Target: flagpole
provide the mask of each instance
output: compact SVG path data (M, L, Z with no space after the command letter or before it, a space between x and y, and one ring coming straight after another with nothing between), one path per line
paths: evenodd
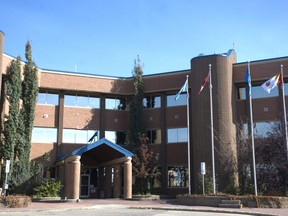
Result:
M187 102L186 100L187 106L187 134L188 142L187 146L188 148L188 180L189 190L189 194L191 194L191 179L190 162L190 128L189 111L189 85L188 78L189 80L189 75L187 75L186 78L186 84L187 90L186 88L187 96L186 98Z
M250 115L250 121L251 135L252 147L253 163L253 168L254 184L255 196L257 196L258 195L257 190L257 186L256 169L255 155L254 138L254 125L253 121L252 104L252 100L251 95L250 93L252 88L251 81L250 66L250 62L248 62L248 68L250 79L250 87L248 88L251 88L249 94L249 99Z
M211 69L211 64L209 64L209 80L210 86L209 84L210 94L210 112L211 120L210 118L211 126L211 140L212 156L212 165L213 181L213 194L216 194L216 190L215 175L215 167L214 150L214 134L213 117L213 112L212 95L212 86Z
M281 65L281 79L282 95L283 111L284 115L284 119L285 133L286 143L286 147L287 161L288 159L288 141L287 126L287 120L286 109L285 96L284 81L283 69L283 65Z

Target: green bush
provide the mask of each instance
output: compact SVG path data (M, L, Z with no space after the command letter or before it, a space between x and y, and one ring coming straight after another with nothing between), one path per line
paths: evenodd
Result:
M60 195L60 191L62 187L61 183L59 180L49 179L45 179L42 183L38 184L38 185L34 190L35 192L34 197L59 197Z
M213 194L213 181L212 177L208 174L206 174L204 178L205 194ZM198 179L199 183L198 188L198 193L201 194L203 193L203 186L202 179L202 175L198 173L197 176L198 174Z

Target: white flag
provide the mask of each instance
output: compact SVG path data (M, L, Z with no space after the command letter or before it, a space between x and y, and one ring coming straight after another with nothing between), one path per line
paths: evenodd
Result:
M279 74L277 75L276 75L270 79L266 81L266 82L261 85L261 86L266 92L270 93L272 89L276 87L278 85L280 74Z

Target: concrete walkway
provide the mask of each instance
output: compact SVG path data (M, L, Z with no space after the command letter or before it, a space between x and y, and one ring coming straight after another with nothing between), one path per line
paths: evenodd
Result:
M26 208L0 208L0 216L5 212L13 212L46 211L62 211L74 209L84 209L103 208L107 207L112 208L114 206L126 208L142 208L161 209L180 210L191 211L195 211L225 213L239 213L255 215L270 216L276 216L274 215L283 216L288 216L288 209L281 209L259 208L244 208L240 209L224 208L220 208L200 206L195 206L177 205L174 199L170 199L150 201L137 201L133 200L113 199L81 199L79 203L73 202L32 202L30 206Z

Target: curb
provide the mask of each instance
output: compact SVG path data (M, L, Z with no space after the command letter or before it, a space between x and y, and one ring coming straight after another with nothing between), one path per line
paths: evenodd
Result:
M276 214L270 214L255 212L248 212L244 211L242 212L230 210L226 210L220 209L219 210L213 209L199 209L193 208L195 209L180 208L176 208L158 207L153 207L147 206L145 207L129 207L127 208L134 209L148 209L161 210L165 210L182 211L189 211L202 212L219 213L225 213L240 214L247 215L247 214L255 216L279 216Z

